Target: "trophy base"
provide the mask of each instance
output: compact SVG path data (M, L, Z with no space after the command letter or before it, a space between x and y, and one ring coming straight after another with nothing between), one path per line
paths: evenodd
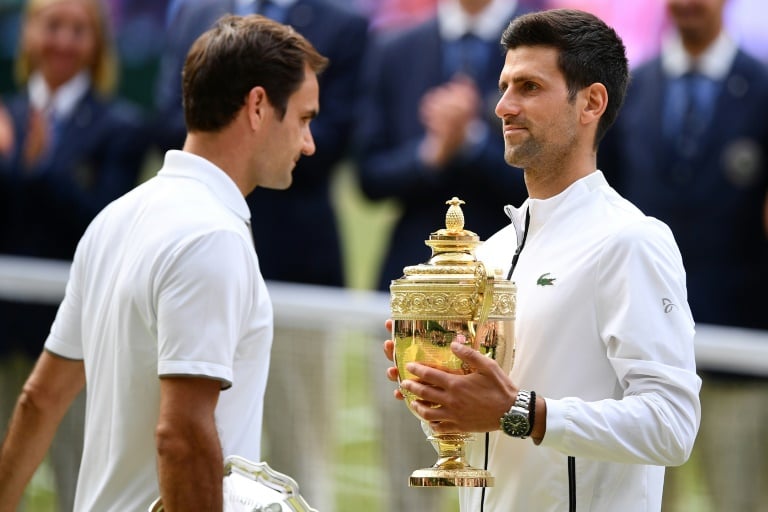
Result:
M409 479L409 487L492 487L494 484L494 478L488 471L469 467L458 469L447 469L436 467L414 470Z

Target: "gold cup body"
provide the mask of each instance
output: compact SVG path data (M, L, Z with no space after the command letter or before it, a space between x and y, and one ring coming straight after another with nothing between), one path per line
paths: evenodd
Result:
M417 378L404 369L408 362L416 362L456 374L466 374L474 371L452 353L450 346L453 341L461 342L496 360L505 371L510 371L514 358L514 334L515 284L503 278L499 271L488 272L483 264L474 257L474 249L480 242L474 233L462 229L463 224L460 229L446 229L432 233L426 242L434 251L428 263L404 268L404 276L391 284L391 304L395 350L394 357L400 380ZM422 421L425 432L439 455L433 466L414 471L409 480L409 486L436 487L451 486L484 487L493 485L493 476L486 470L473 467L466 462L466 445L475 439L472 433L435 433ZM417 397L402 389L408 409Z

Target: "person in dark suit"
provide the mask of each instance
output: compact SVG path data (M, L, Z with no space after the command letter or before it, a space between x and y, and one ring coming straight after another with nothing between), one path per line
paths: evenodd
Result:
M145 154L141 112L134 105L109 97L115 78L115 62L105 14L98 0L33 0L27 3L16 69L21 92L3 100L0 132L5 133L0 153L0 253L15 256L71 260L76 245L92 218L108 203L136 185ZM0 420L4 426L13 408L13 394L19 393L23 379L40 351L56 312L56 306L4 299L0 301ZM71 510L82 444L82 399L68 416L51 450L60 510Z
M226 13L250 14L256 12L291 26L308 39L320 52L329 57L331 64L320 78L322 112L312 123L318 150L313 159L299 162L294 175L294 185L287 191L257 190L247 198L252 213L254 237L260 256L261 269L266 279L332 286L344 286L343 261L339 234L330 191L333 171L346 155L352 126L359 71L367 42L368 22L364 17L329 0L297 0L242 2L231 0L178 0L169 6L168 47L162 59L157 95L158 125L158 141L162 149L178 147L185 134L180 101L181 68L187 51L194 38L210 26L220 16Z
M373 47L366 60L364 95L360 109L357 146L360 182L364 193L372 200L395 199L402 212L395 225L378 283L379 289L388 290L390 281L401 276L404 266L426 261L430 254L423 241L433 231L442 228L446 201L455 195L465 201L466 226L484 239L508 223L502 207L525 199L525 189L521 173L510 172L503 159L503 140L500 125L492 110L498 98L498 70L504 64L499 42L504 27L511 18L527 10L522 3L497 0L444 0L439 2L436 16L403 32L385 33Z
M521 203L527 196L522 171L509 168L504 159L504 144L501 125L494 112L499 96L498 76L505 60L500 43L502 33L511 19L531 9L527 3L504 0L440 0L434 16L419 24L402 30L381 32L367 55L356 143L360 184L367 197L373 200L394 199L401 213L395 225L378 279L378 289L388 290L391 280L401 277L405 266L428 261L431 252L424 242L432 232L445 227L445 202L455 196L465 201L466 229L476 232L483 240L509 223L503 209L505 205ZM385 448L383 452L389 483L387 510L438 510L444 496L438 492L404 488L412 471L434 461L434 453L416 421L406 408L392 400L390 390L379 382L375 385ZM377 351L372 364L382 364ZM378 365L373 375L381 375Z
M635 68L623 111L598 152L599 164L620 191L646 213L670 225L681 251L687 275L688 296L694 319L699 323L768 330L768 223L766 217L768 186L768 125L764 122L768 106L768 68L743 50L723 29L723 11L726 0L667 0L667 10L675 29L657 57ZM767 496L753 483L768 479L765 462L768 452L768 379L703 368L702 407L705 411L693 457L702 462L713 496L714 510L758 511ZM666 509L673 510L674 496L670 493L665 496Z
M258 13L291 26L310 41L331 62L320 78L320 113L311 123L317 150L312 159L300 159L293 173L294 181L290 190L277 191L258 188L246 198L251 213L253 233L262 273L267 281L285 281L328 286L341 286L345 284L339 231L331 197L331 183L334 172L347 153L354 115L359 74L368 36L368 19L329 0L238 1L234 0L177 0L168 7L168 47L162 59L157 98L158 140L162 149L173 148L181 143L185 134L181 108L181 69L187 50L194 39L225 13L248 14ZM333 395L329 374L335 359L334 340L307 326L276 329L265 406L266 459L272 467L295 478L308 502L320 510L333 510L333 487L327 464L333 453L333 428L328 414L327 397ZM287 407L284 399L286 395L294 397Z

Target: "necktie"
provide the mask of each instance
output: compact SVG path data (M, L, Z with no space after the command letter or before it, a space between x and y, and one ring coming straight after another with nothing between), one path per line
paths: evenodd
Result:
M444 69L446 74L445 79L448 80L458 73L465 74L479 82L488 63L489 46L488 43L472 33L466 33L460 38L453 40L444 41Z
M671 119L669 120L668 131L677 148L683 156L690 157L697 153L701 136L709 123L716 94L717 85L714 81L699 73L693 71L685 74L674 83L670 95L672 101L670 105Z
M468 75L476 79L480 76L487 63L487 46L485 41L479 37L471 33L467 33L460 38L460 53L459 70Z
M50 141L50 147L53 148L58 144L61 135L62 129L63 120L61 116L56 113L52 108L47 111L47 116L48 126Z

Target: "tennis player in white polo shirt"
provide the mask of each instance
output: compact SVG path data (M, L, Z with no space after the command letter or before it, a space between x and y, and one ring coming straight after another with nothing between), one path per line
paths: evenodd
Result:
M24 488L43 458L60 419L77 393L87 384L85 443L74 508L79 511L145 511L159 494L167 510L219 511L222 506L223 457L232 454L259 461L263 403L273 331L272 307L253 246L245 196L257 187L284 189L291 185L293 168L302 155L313 155L315 148L309 124L319 111L317 75L328 62L301 36L288 27L258 16L225 17L197 40L189 52L183 72L183 96L188 135L182 151L168 151L159 174L105 208L88 228L77 249L64 298L43 352L22 393L0 453L0 511L14 511Z

